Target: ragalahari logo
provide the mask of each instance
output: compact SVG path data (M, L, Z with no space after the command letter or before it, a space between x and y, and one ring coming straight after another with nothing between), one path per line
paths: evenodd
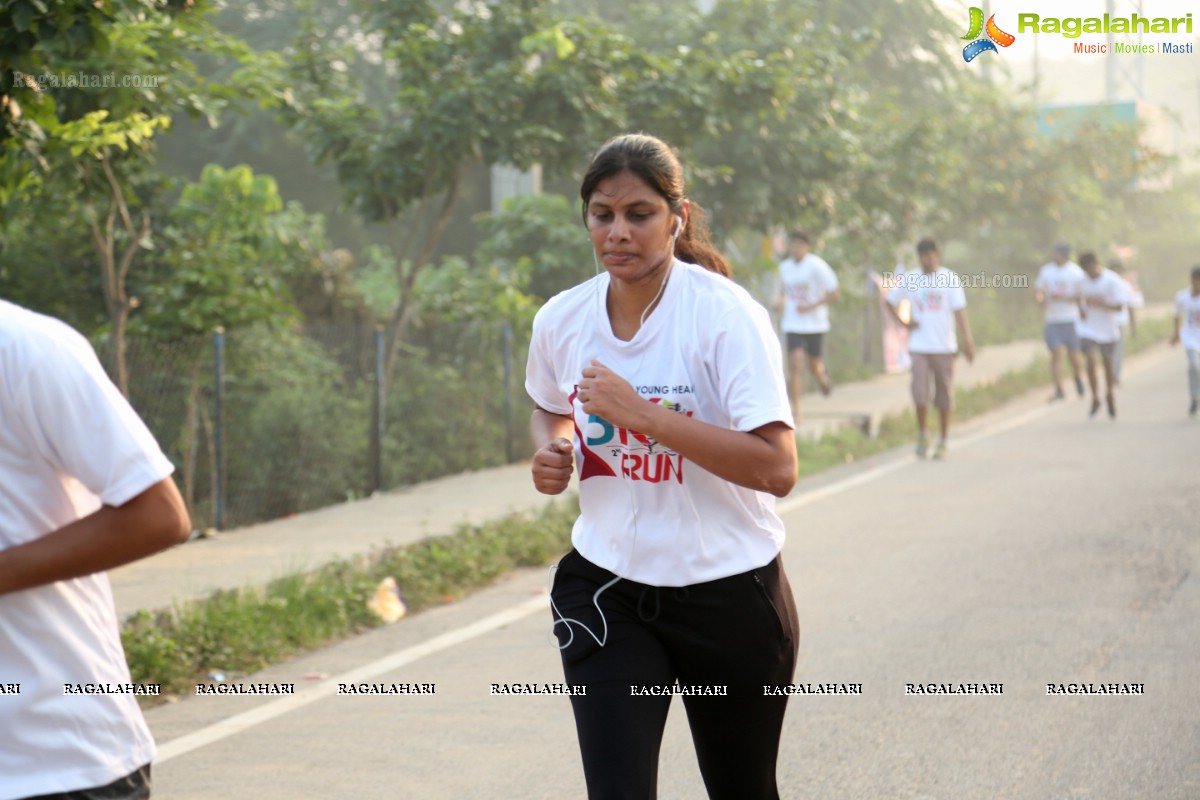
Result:
M997 46L1002 47L1009 47L1016 39L1013 35L1003 31L996 25L994 13L987 21L985 27L983 9L972 6L969 10L969 29L967 34L961 38L970 42L964 47L963 54L964 60L969 63L982 53L987 51L998 52Z

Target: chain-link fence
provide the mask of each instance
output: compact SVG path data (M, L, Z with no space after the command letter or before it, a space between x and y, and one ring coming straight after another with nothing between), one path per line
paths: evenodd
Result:
M529 455L526 431L528 402L522 387L527 334L493 322L462 326L457 330L422 330L396 346L387 330L355 322L312 325L292 331L233 330L170 343L131 336L126 341L130 399L177 467L176 478L198 527L230 528L276 518L456 472L499 465Z
M231 528L281 517L458 472L500 465L529 455L528 414L531 404L522 388L529 333L526 322L511 328L499 319L420 324L409 329L398 344L391 332L361 321L326 322L289 330L243 329L169 342L130 335L126 344L130 398L177 467L176 478L198 527ZM843 275L843 298L830 310L833 326L826 343L826 359L835 382L861 380L882 371L880 302L867 291L866 270L860 280ZM1038 310L1026 293L970 291L968 303L977 343L981 345L1037 334ZM764 306L774 304L768 292L752 285Z

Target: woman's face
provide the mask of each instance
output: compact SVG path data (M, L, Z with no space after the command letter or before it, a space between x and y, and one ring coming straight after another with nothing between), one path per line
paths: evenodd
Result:
M680 224L681 218L672 213L666 200L639 177L629 172L622 172L599 182L589 200L587 211L587 225L597 257L613 278L629 283L646 280L657 274L673 254L675 225Z

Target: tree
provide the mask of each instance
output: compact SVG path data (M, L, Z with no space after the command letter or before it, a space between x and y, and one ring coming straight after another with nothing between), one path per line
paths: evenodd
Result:
M577 204L574 208L565 196L551 194L515 197L507 200L498 212L477 215L475 221L485 238L476 254L476 262L480 267L494 266L502 270L519 273L524 290L543 301L591 276L596 269L589 240L585 235Z
M616 132L649 122L682 140L713 127L718 113L707 104L706 91L727 91L726 84L743 84L747 102L770 103L773 73L751 60L713 63L699 50L659 57L636 49L631 41L595 19L557 17L549 0L527 0L498 4L458 4L444 14L439 3L416 0L399 3L356 3L344 37L366 45L353 46L310 26L291 54L296 101L286 111L288 119L308 143L314 159L334 165L346 202L367 220L385 225L400 297L389 321L392 333L387 365L389 383L414 310L418 275L428 266L452 217L470 171L484 164L507 164L526 169L537 162L554 175L578 169L594 146ZM376 103L356 81L356 64L366 60L393 82L385 101ZM665 105L650 100L640 106L633 100L655 89Z
M155 136L168 127L172 114L183 113L206 117L212 124L234 96L266 97L271 90L257 79L261 71L243 70L231 85L211 84L196 72L194 53L250 62L253 56L244 45L218 33L206 20L211 9L207 3L128 1L86 9L87 3L5 3L16 33L5 31L18 45L14 65L15 82L8 88L4 134L0 147L0 204L27 203L39 192L65 192L77 197L83 224L96 252L108 321L109 362L118 388L127 393L128 372L125 360L125 332L138 299L128 291L131 270L139 255L153 248L153 214L144 187L158 184L149 174Z
M59 87L56 74L52 82L38 79L67 63L72 63L89 53L100 53L110 49L109 27L122 9L127 10L138 3L94 3L87 0L68 0L53 3L0 0L0 221L8 203L19 193L36 187L40 170L47 168L42 153L47 127L57 121L58 103L67 87Z
M387 363L389 384L414 307L418 273L429 264L462 193L469 170L485 162L529 164L554 158L578 138L579 125L565 135L525 124L523 112L538 91L539 73L526 38L540 29L543 16L538 3L523 2L459 9L443 16L432 2L408 2L385 5L358 3L356 21L368 41L385 42L366 55L328 41L323 30L310 26L297 44L293 76L298 82L297 101L287 118L308 143L315 160L333 164L346 200L365 220L384 224L400 297L390 316L392 336ZM392 93L380 104L355 82L356 72L344 66L366 56L383 63L381 71L393 80Z
M73 194L56 192L42 194L13 208L8 217L0 220L0 293L4 298L62 319L78 329L90 333L105 319L105 310L99 287L93 246L86 235L63 235L67 228L78 230L78 221L82 219L79 198ZM54 235L46 235L48 226Z
M141 317L136 325L147 337L185 348L188 380L185 420L182 431L183 493L190 511L195 512L195 484L198 428L202 423L209 446L210 474L216 474L212 423L200 399L203 344L216 328L241 329L257 327L268 332L283 327L295 317L286 292L286 273L312 267L326 247L320 218L309 218L297 204L285 208L273 179L241 166L228 170L210 164L197 182L185 185L176 205L171 209L161 236L162 254L148 281Z
M145 296L142 326L158 338L173 341L210 333L217 325L232 328L264 324L278 328L292 319L294 312L287 298L285 274L312 266L326 246L320 218L311 218L297 205L284 206L273 177L257 175L245 165L229 169L209 164L198 182L184 185L180 197L168 215L162 238L166 248Z

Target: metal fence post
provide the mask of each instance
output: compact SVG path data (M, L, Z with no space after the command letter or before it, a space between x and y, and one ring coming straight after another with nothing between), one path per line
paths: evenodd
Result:
M513 364L512 340L513 336L511 324L506 322L503 332L504 403L505 429L505 443L506 463L513 463L515 459L513 449L513 417L511 384L512 380Z
M384 330L382 326L377 326L374 335L375 366L374 373L374 385L370 441L370 490L372 494L380 490L383 483L383 458L382 453L384 429L385 391L385 357Z
M215 528L219 531L224 530L225 498L224 461L223 454L223 407L224 403L223 388L225 332L223 327L217 327L214 332L213 340L214 346L214 397L215 401L213 433L216 471L213 477L215 489L215 512L214 516Z
M866 300L863 307L864 337L861 353L863 365L870 365L872 356L874 332L872 306L877 304L875 300L874 284L871 278L871 268L864 268L867 291L865 292Z

